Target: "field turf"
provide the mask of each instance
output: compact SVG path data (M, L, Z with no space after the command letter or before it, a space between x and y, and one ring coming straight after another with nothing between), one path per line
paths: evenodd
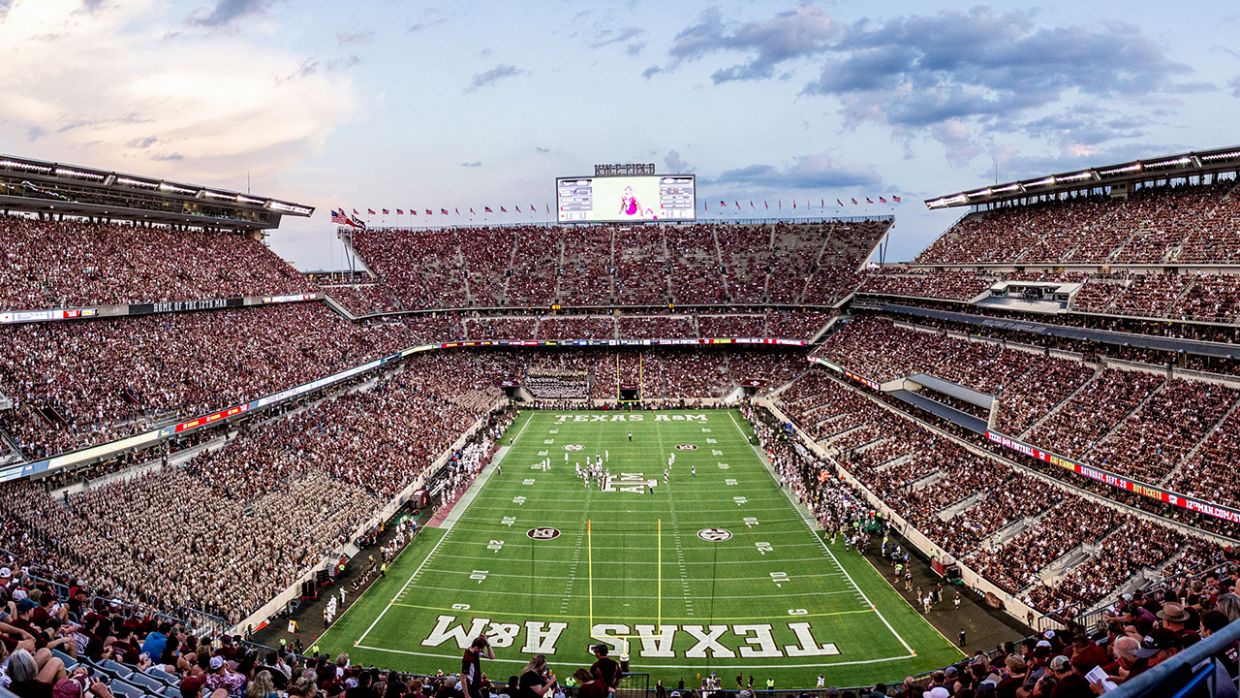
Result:
M863 557L827 540L781 488L748 438L749 427L734 409L627 413L523 411L502 441L505 448L440 526L422 531L382 578L318 640L321 651L348 652L355 661L414 672L459 671L462 648L481 631L491 636L497 659L484 661L483 670L502 683L535 652L544 652L561 679L592 662L587 646L602 639L630 657L632 669L672 686L717 671L733 689L739 672L755 678L757 688L773 677L777 688L812 687L820 671L835 686L867 685L939 668L961 657L960 652L904 601ZM606 490L576 478L574 464L603 455L612 480ZM663 475L671 452L677 454L667 483ZM549 471L537 464L549 457Z

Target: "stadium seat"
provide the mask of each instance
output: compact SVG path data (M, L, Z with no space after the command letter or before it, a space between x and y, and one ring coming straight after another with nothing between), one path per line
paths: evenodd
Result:
M61 659L64 664L66 670L70 670L78 664L78 660L70 655L59 650L53 649L52 653L54 657Z
M152 677L166 685L175 687L179 686L180 678L157 667L151 666L144 672L147 676Z
M118 662L111 660L104 659L94 663L96 667L111 676L122 679L127 679L134 673L133 670Z
M5 688L0 687L0 698L20 698L18 695L12 692Z
M126 698L143 698L148 692L139 686L117 679L109 682L109 688L115 696L123 696Z
M165 683L152 677L139 672L133 672L126 680L130 683L143 688L152 693L156 693L168 686Z

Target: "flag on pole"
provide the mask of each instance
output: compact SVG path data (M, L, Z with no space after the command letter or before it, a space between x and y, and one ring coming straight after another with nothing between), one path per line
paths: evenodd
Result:
M751 210L755 210L755 208L756 208L753 200L750 200L750 204Z
M549 215L550 211L549 208L549 204L545 204L545 213Z
M536 206L532 204L531 204L529 208L531 214L532 214L536 212Z
M459 216L459 208L454 207L454 210L455 214Z
M765 210L769 210L769 202L765 200L764 201L764 208Z
M780 199L777 201L778 205L778 209L781 210L782 210L782 199Z
M500 208L500 212L503 213L507 213L507 209L505 207L501 206Z
M426 215L429 216L433 215L433 210L431 209L426 209L425 212Z
M367 211L369 215L374 215L376 214L375 210L371 209L368 208Z
M740 208L739 201L734 201L734 203L737 210L739 211L741 207Z
M893 195L892 198L895 203L901 203L901 197L897 195Z
M441 215L449 215L448 212L449 211L445 208L441 208L440 211L441 211Z
M471 215L476 215L476 214L473 208L471 207L470 206L469 211Z
M396 209L396 214L399 215L404 215L404 211L405 210L397 208L399 209Z
M879 202L883 204L889 203L888 202L888 200L884 197L880 195L879 198Z
M519 205L514 205L515 210L517 213L521 213L521 211L519 207Z
M865 198L867 204L874 204L874 201L868 197Z
M844 206L843 202L838 197L836 200L838 205L842 207L843 206Z
M820 209L825 209L825 198L820 200Z
M382 209L382 214L385 215L389 215L389 209L385 208Z
M493 213L491 207L487 206L485 207L484 208L484 212L487 213Z
M719 204L721 208L726 208L726 201L722 200L720 200Z
M794 210L797 209L797 202L794 200L792 203L792 207Z
M368 228L365 223L356 217L352 217L352 226L360 228L364 230Z
M339 211L332 209L330 215L331 223L334 224L348 225L350 220L344 215L343 210Z
M852 205L858 205L858 202L856 198L854 196L851 200Z

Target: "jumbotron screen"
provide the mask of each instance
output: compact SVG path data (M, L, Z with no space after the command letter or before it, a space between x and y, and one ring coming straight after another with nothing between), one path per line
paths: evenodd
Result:
M696 203L694 175L648 175L644 176L596 176L557 178L557 199L558 221L562 223L583 222L638 222L660 220L686 221L695 219Z

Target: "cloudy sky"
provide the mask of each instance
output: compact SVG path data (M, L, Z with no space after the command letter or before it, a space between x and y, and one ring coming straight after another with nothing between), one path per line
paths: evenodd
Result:
M311 220L290 220L272 236L273 247L303 269L339 266L342 258L326 216L329 208L461 209L505 206L554 205L554 176L589 173L596 162L655 162L662 172L693 172L713 217L719 200L789 206L899 194L901 206L848 207L843 213L896 213L890 259L909 259L950 224L960 212L926 213L922 199L1001 180L1172 152L1237 144L1236 117L1240 110L1240 6L1226 2L1166 3L1101 2L954 4L927 2L707 2L640 0L613 3L560 1L407 3L388 0L337 2L298 0L0 0L0 87L0 140L3 152L241 189L250 175L253 191L317 206Z

